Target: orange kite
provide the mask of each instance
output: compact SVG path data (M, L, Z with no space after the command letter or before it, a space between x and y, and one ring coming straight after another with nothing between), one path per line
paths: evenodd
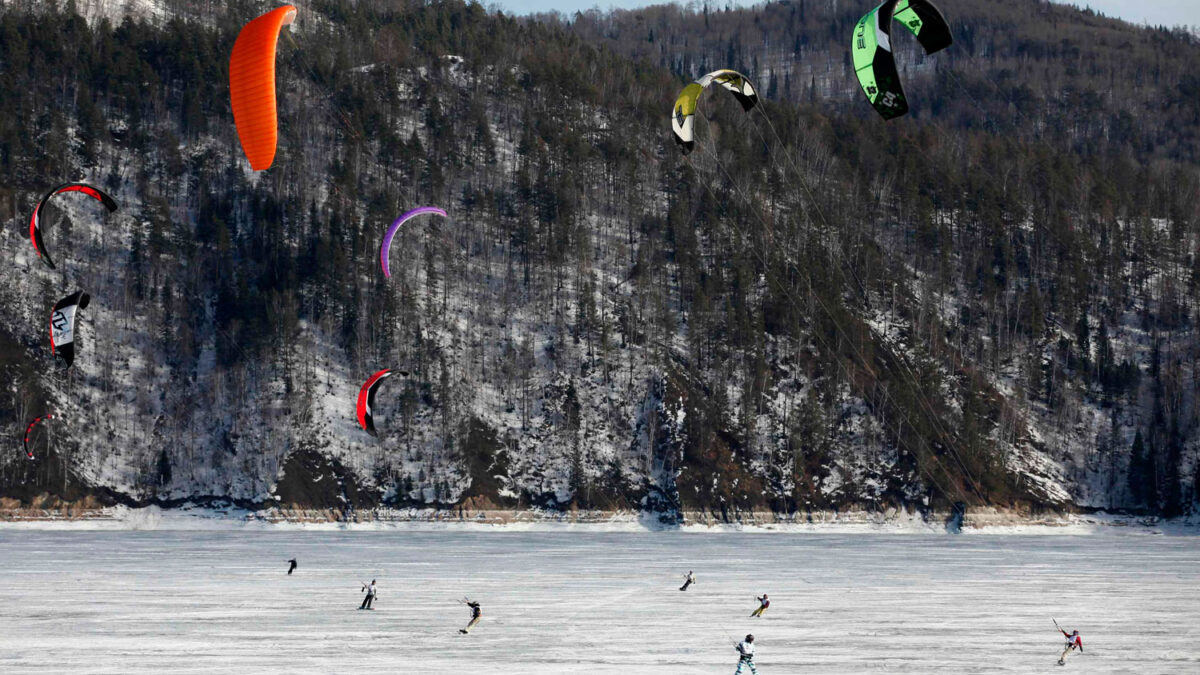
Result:
M276 45L281 28L294 22L297 10L294 6L285 5L256 18L243 27L234 45L230 62L230 91L233 114L240 141L253 170L266 170L273 164L277 143L277 120L275 76Z

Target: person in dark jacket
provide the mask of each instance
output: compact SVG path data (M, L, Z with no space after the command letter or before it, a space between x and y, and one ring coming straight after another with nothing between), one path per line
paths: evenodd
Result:
M363 591L367 593L359 609L372 609L372 604L377 594L376 583L374 579L368 584L363 584Z
M465 634L469 634L470 630L476 625L477 625L481 618L481 608L480 603L467 600L466 603L471 611L471 618L466 628L460 629L460 633Z
M693 571L689 570L689 571L685 577L685 580L683 584L679 589L681 591L686 591L692 584L696 583L696 580Z

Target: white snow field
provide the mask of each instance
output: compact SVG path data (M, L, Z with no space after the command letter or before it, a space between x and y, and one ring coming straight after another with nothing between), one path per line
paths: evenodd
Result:
M734 673L734 638L756 634L759 673L1200 673L1200 536L1153 536L1143 531L1082 536L884 534L606 533L590 531L97 531L85 532L0 529L0 673L472 673L478 675L546 673ZM1051 618L1083 633L1085 652L1056 667L1060 645ZM470 615L456 600L466 595L483 603L483 621L468 637L457 634ZM361 581L379 581L377 611L358 611ZM748 617L762 591L773 603L762 620ZM685 593L677 590L687 569L695 569L699 582ZM299 571L287 577L285 560L298 557Z

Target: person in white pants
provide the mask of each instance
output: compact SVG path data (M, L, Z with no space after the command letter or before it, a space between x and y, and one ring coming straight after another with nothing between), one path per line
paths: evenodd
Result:
M742 642L736 645L736 649L739 654L739 659L735 675L740 675L743 671L743 667L748 667L751 675L757 675L757 670L753 662L754 650L754 635L748 634Z
M1081 636L1078 630L1073 630L1070 634L1060 629L1066 640L1066 644L1057 665L1065 665L1066 659L1074 649L1078 648L1082 654L1083 649Z

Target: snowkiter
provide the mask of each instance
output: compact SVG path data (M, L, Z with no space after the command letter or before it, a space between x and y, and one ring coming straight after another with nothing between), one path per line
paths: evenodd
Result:
M372 609L372 604L377 592L376 586L376 582L374 579L368 584L363 584L363 591L367 593L359 609Z
M297 560L294 558L288 561L289 565L289 568L287 572L290 576L297 567Z
M751 674L756 675L757 671L753 662L754 650L754 635L748 634L742 642L737 644L735 647L739 655L739 659L735 675L740 675L743 671L743 667L748 667Z
M1074 630L1069 634L1064 630L1060 629L1060 631L1066 639L1066 643L1058 661L1058 665L1064 665L1067 657L1076 647L1082 653L1083 649L1081 636L1078 630Z
M464 634L468 634L473 627L481 620L481 610L480 603L467 600L466 603L471 611L471 618L466 628L460 629L460 633Z
M758 596L755 598L759 601L760 605L757 609L752 612L751 617L762 617L763 613L769 608L770 602L767 594L764 593L762 596Z
M696 583L696 580L693 571L689 571L685 576L685 580L679 591L686 591L690 585Z

